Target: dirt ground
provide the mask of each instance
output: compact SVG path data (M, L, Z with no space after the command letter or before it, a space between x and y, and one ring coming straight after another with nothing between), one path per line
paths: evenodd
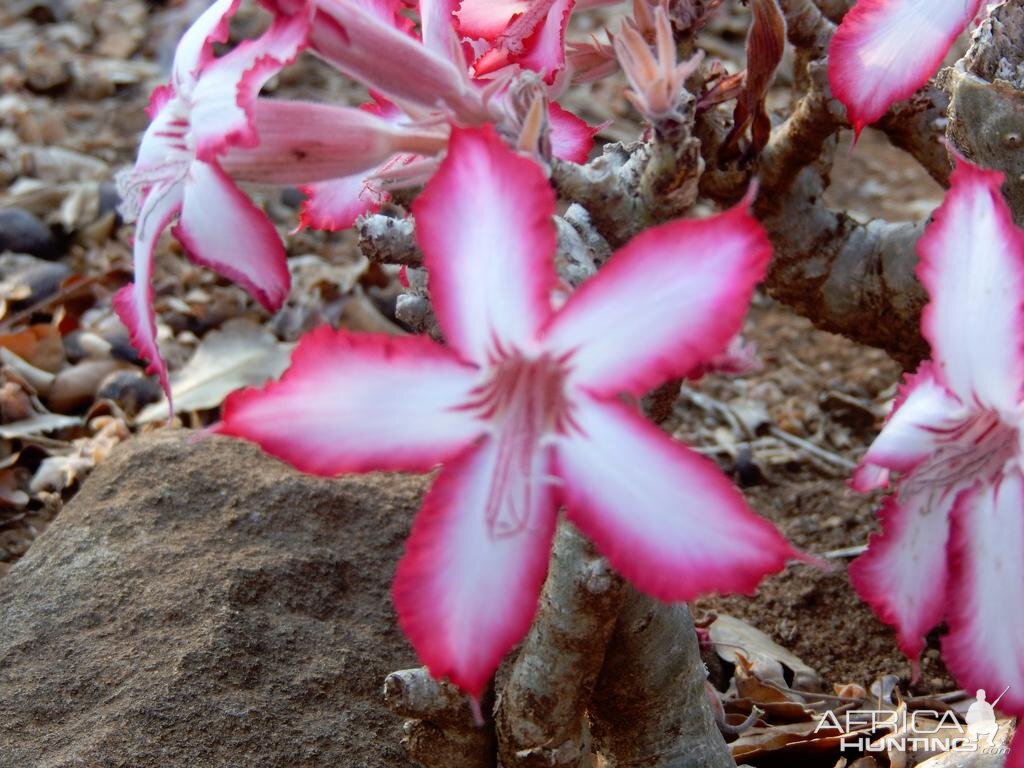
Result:
M873 437L901 370L884 353L852 344L844 338L813 329L809 323L768 301L754 308L747 324L749 338L757 343L764 369L739 379L708 377L694 391L733 406L738 415L753 422L752 449L744 450L743 433L736 437L727 419L684 402L678 405L676 434L690 444L711 451L741 485L753 508L774 522L795 545L807 552L825 556L865 544L876 527L873 511L877 497L863 496L847 488L847 470L774 436L782 431L810 442L838 459L851 461L861 454ZM845 574L849 556L826 557L831 571L798 564L765 581L754 596L705 597L694 605L696 615L723 611L750 622L816 669L825 681L836 684L856 683L867 687L881 675L896 674L909 683L909 664L896 646L892 634L856 596ZM905 688L921 694L955 689L938 655L935 636L923 658L921 683ZM764 413L751 403L763 404ZM753 418L744 409L754 408Z
M750 621L812 665L828 682L868 684L882 674L908 675L910 669L889 632L854 594L844 573L849 557L836 552L864 545L875 526L872 498L856 495L845 486L849 470L877 433L901 371L885 354L820 331L767 299L757 299L747 324L746 337L757 345L761 370L734 378L714 376L686 387L668 428L683 441L712 456L739 482L753 506L774 522L799 548L827 557L829 572L799 565L765 582L754 597L708 597L694 605L697 615L724 611ZM168 57L187 2L163 10L132 0L117 0L94 12L104 25L93 24L94 40L75 51L32 16L0 36L0 75L12 98L0 104L4 162L0 191L26 175L25 146L59 147L101 159L100 175L108 186L114 170L131 159L137 136L146 124L142 110L151 80ZM169 334L168 347L172 371L185 363L204 334L240 313L268 326L283 341L290 341L319 316L307 306L294 306L273 321L252 306L238 289L184 263L176 246L166 241L160 249L156 305ZM914 220L933 208L941 192L914 164L869 130L853 151L841 150L829 201L858 215ZM357 329L394 321L388 313L396 285L378 271L352 268L358 262L350 236L301 233L289 239L290 255L312 255L352 275L352 291L370 302L332 294L324 299L340 307L330 319ZM82 327L106 329L110 293L128 277L130 230L115 219L104 237L71 239L63 260L76 275L104 274L113 286L94 290L93 315L83 315ZM74 481L53 497L33 496L19 507L0 506L0 577L21 556L78 486ZM331 99L355 92L310 60L276 81L277 95ZM915 693L952 689L954 685L938 658L936 638L932 636ZM98 95L87 90L88 77L71 67L78 55L91 62L128 62ZM296 226L295 197L277 192L260 196L283 233ZM49 443L37 442L24 459L32 473ZM55 57L69 68L67 76L46 66ZM32 170L44 183L58 185L36 166ZM75 15L60 23L77 24Z

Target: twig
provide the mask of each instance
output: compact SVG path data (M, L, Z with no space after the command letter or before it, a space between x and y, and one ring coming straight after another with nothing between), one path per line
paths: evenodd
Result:
M852 470L856 468L856 463L842 457L802 438L791 434L772 424L768 429L772 436L792 446L802 450L826 462L846 470Z

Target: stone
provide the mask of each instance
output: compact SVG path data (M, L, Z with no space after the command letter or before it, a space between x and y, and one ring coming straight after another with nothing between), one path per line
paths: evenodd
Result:
M0 768L98 766L141 768L410 768L400 748L401 721L388 711L381 695L388 673L416 665L416 659L395 624L389 594L394 568L427 481L418 477L371 475L330 480L304 476L240 441L162 429L123 444L90 477L61 514L0 583Z
M134 417L143 407L161 399L162 393L159 383L155 378L147 376L138 370L121 370L110 374L101 384L95 396L100 399L108 399L116 403L127 414Z
M34 259L34 263L22 270L15 273L9 279L9 283L24 288L24 295L10 301L12 309L16 311L30 306L49 298L57 293L61 288L64 281L72 274L72 270L67 265L60 261L49 261Z
M51 229L32 213L24 209L16 207L0 209L0 252L9 251L16 253L27 254L49 260L60 258L61 248Z

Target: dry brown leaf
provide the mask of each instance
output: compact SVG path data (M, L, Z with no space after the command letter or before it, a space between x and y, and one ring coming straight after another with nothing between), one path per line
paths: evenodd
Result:
M758 675L751 662L742 653L738 652L734 655L736 659L735 682L738 697L749 699L759 706L775 703L783 703L797 701L800 697L786 689L784 680L779 683L767 681ZM777 662L769 662L777 666Z
M248 320L238 319L224 324L220 330L209 333L202 341L189 362L171 378L171 388L176 410L181 413L217 408L232 391L248 386L258 386L281 375L287 366L293 345L282 343L260 326ZM145 408L136 419L139 424L169 418L169 409L166 399Z
M774 642L768 635L745 622L727 614L719 614L717 618L709 627L710 635L716 651L723 660L737 664L737 651L741 652L752 664L760 660L774 661L790 669L794 674L792 687L801 690L819 690L821 682L818 673L794 654Z
M105 459L116 445L129 437L130 433L123 420L110 416L103 416L93 419L90 426L97 431L93 436L74 440L69 454L48 457L40 464L30 483L31 493L52 492L58 493L82 479L99 463Z
M815 712L802 704L794 701L756 702L749 698L737 698L729 701L724 706L726 712L745 716L750 714L755 706L763 712L766 720L775 723L799 723L811 721L815 716Z
M0 334L0 347L10 351L34 367L50 373L58 372L65 361L63 343L58 329L48 324L37 324L20 331Z

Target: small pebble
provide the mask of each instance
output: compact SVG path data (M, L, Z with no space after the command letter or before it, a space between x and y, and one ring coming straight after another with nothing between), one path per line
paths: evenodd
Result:
M282 204L292 209L298 209L307 198L306 194L299 189L294 187L285 187L281 192L280 200Z
M101 218L108 213L112 212L117 215L117 222L122 222L118 209L122 201L115 184L109 182L105 182L100 185L99 191L100 195L99 204L99 209L97 218Z
M58 373L53 383L47 400L50 409L58 413L72 413L87 407L94 401L101 384L110 374L125 364L115 359L91 360L87 359Z
M162 391L157 381L137 371L129 370L115 371L105 378L97 392L97 399L108 399L116 402L127 415L134 416L145 406L158 401L162 396Z
M114 334L103 333L102 336L111 346L111 354L114 358L128 362L134 365L145 365L146 361L141 358L138 353L132 345L129 337L127 331Z
M61 257L62 248L50 228L29 211L16 207L0 209L0 252L5 251L32 255L43 259L52 260Z
M65 279L72 274L71 268L59 261L53 262L41 261L12 275L10 281L18 286L25 286L28 290L27 296L21 297L16 301L12 302L12 309L20 309L37 303L56 294Z

